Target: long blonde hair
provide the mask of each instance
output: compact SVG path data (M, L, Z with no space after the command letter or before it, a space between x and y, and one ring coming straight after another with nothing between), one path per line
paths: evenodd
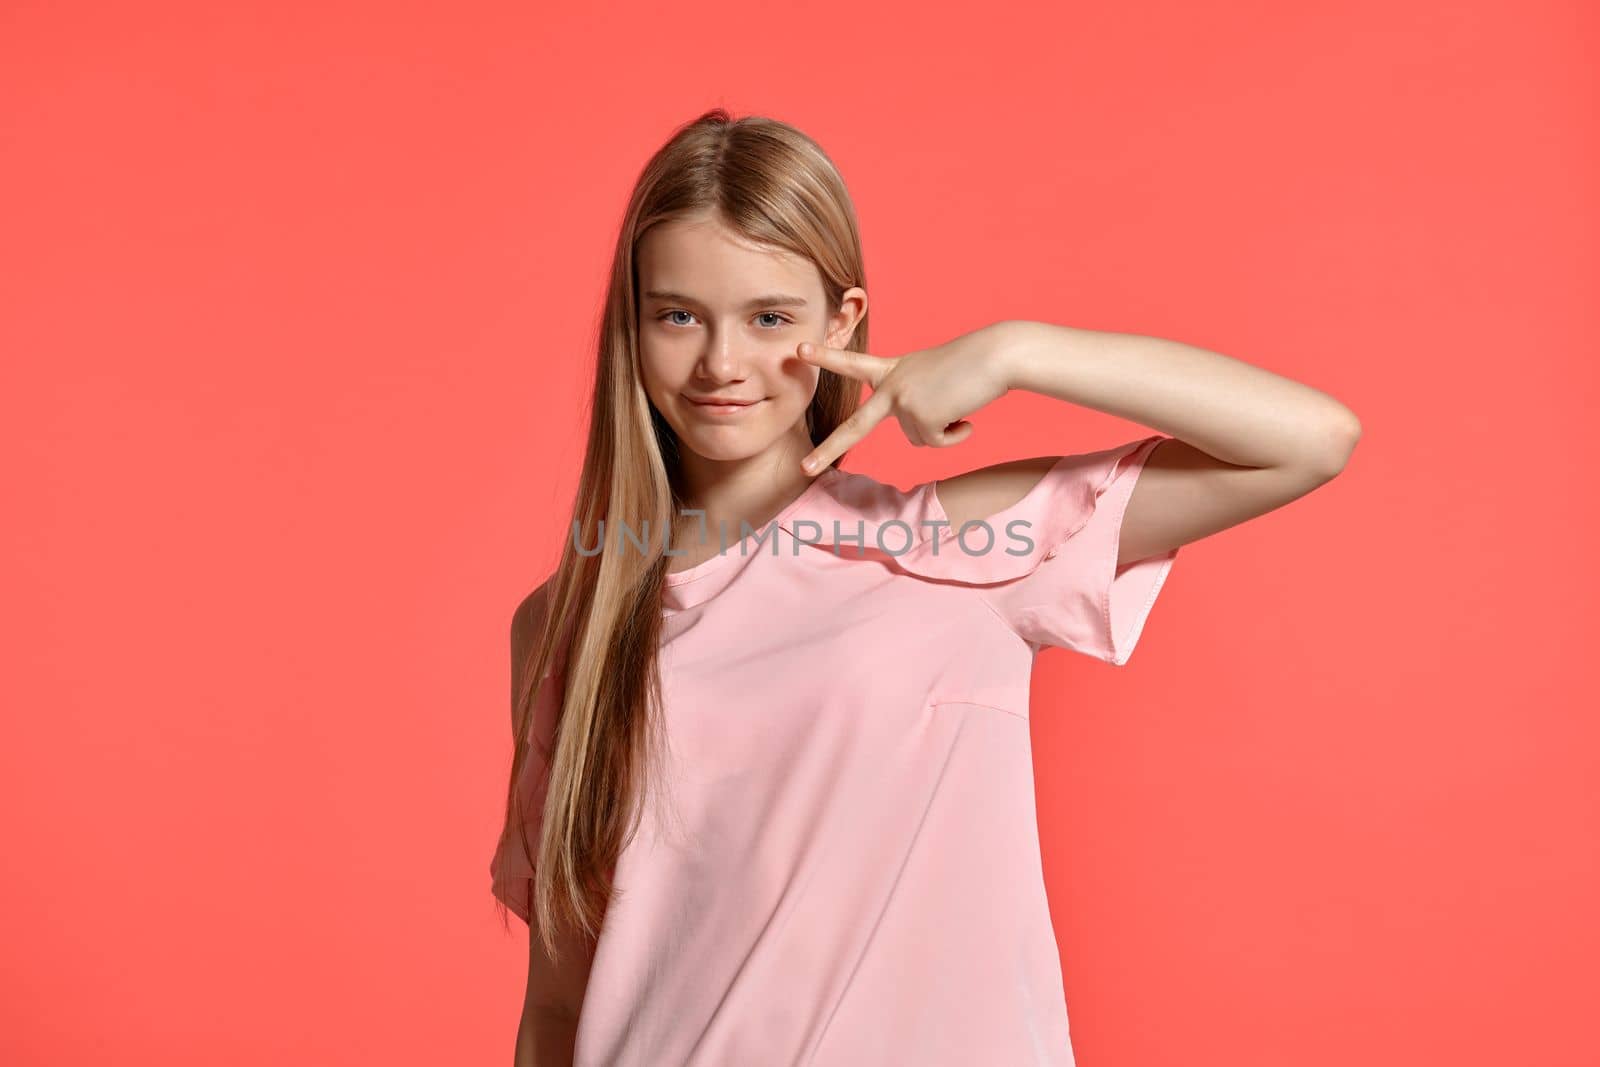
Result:
M719 107L680 127L642 168L616 243L600 332L588 440L572 515L558 567L539 591L545 609L534 623L513 704L516 735L502 838L531 862L533 922L551 959L557 957L555 930L559 925L596 938L610 896L617 857L639 824L641 795L660 751L662 711L657 655L662 623L661 601L668 558L653 534L646 552L577 553L574 542L597 544L599 530L661 531L680 507L676 437L647 399L638 365L638 302L635 254L641 236L656 223L713 212L728 227L753 241L805 257L818 267L831 313L838 313L845 290L866 284L860 238L852 202L837 168L813 140L789 124L757 115L736 119ZM825 438L859 406L860 383L823 369L805 420L814 445ZM529 839L519 781L528 760L525 739L538 747L548 778L533 787L544 803L536 842ZM549 749L529 733L535 701L555 699L559 721ZM846 348L867 352L869 326L863 313Z

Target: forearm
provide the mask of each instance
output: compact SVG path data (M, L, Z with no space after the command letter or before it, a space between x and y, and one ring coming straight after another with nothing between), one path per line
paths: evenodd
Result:
M572 1067L577 1025L577 1018L569 1013L531 1009L524 1013L517 1034L514 1057L514 1067Z
M1242 466L1342 465L1360 434L1359 420L1349 408L1317 389L1225 355L1160 337L1090 330L1025 320L1011 320L994 325L994 352L1009 387L1031 391L1138 422L1179 439L1224 462Z

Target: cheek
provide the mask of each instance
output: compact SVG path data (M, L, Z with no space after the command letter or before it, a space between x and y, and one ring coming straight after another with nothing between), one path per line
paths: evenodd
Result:
M681 359L676 358L670 347L642 344L639 356L639 373L648 396L659 403L662 396L676 391L687 378L688 368Z
M797 359L784 360L782 366L773 369L769 379L772 384L772 390L786 407L804 409L809 405L815 394L821 373L820 369Z

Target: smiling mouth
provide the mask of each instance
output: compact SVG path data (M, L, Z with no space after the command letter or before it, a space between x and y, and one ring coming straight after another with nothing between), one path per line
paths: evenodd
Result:
M764 402L765 398L747 400L713 399L704 400L693 397L686 397L694 409L700 412L708 414L736 414L748 411Z

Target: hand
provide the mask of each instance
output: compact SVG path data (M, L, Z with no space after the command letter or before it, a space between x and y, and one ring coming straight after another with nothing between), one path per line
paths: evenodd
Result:
M873 394L801 462L808 475L822 470L866 436L885 416L894 415L913 446L948 447L968 440L975 428L964 418L1007 392L1011 385L1000 362L1004 334L997 323L935 347L892 358L819 346L809 342L798 345L797 354L810 364L869 383Z

